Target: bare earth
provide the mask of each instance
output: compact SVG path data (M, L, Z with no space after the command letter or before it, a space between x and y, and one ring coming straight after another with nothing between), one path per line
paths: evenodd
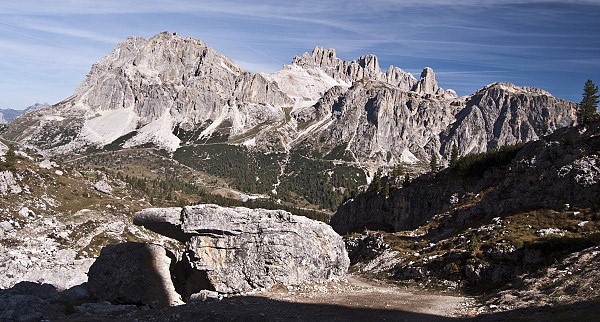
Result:
M236 296L219 301L190 303L184 306L149 312L137 312L131 319L142 321L169 321L173 320L184 321L210 320L247 321L313 321L317 320L336 321L441 321L454 320L461 316L464 309L473 300L460 296L438 295L370 281L350 275L347 283L333 283L326 285L314 285L296 289L280 287L246 296Z

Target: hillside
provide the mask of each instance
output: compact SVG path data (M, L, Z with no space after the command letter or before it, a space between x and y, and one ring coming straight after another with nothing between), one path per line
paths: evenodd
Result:
M403 282L414 281L424 286L451 288L481 296L489 311L510 310L532 306L557 305L599 300L595 259L600 241L600 212L598 198L600 194L600 122L590 125L561 129L536 141L491 152L464 156L448 169L419 177L404 187L391 186L388 194L383 190L363 193L348 201L333 216L331 224L338 233L346 234L350 257L357 273ZM503 290L498 298L489 296ZM382 178L384 187L389 178Z

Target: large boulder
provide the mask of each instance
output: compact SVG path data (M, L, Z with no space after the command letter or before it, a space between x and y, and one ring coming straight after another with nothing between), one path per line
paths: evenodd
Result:
M249 209L240 207L236 208L227 208L208 204L181 208L149 209L137 213L133 222L156 232L179 240L187 244L182 260L175 270L178 285L185 298L203 289L207 289L224 293L237 293L257 288L266 288L278 284L291 285L307 282L321 282L345 277L349 264L349 260L342 238L327 224L279 210Z
M182 304L181 297L176 291L171 278L170 268L174 261L174 256L161 246L152 244L128 242L123 244L109 245L103 248L100 255L89 270L88 288L94 298L100 301L106 301L116 304L126 304L147 305L154 308Z

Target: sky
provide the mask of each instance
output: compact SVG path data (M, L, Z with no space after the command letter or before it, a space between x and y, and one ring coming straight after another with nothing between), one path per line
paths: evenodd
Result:
M105 0L99 1L77 0L53 1L18 0L0 2L0 109L10 108L21 109L38 102L56 103L70 96L84 78L92 64L110 52L114 46L128 36L150 37L162 31L176 32L181 35L201 39L248 70L258 72L272 72L291 62L292 58L318 46L336 49L338 57L352 61L365 54L377 54L382 70L392 64L418 76L426 65L433 68L442 87L455 89L459 95L467 95L488 84L499 81L544 88L557 97L579 102L584 84L588 78L600 84L600 0L541 1L537 0L425 0L419 1L397 0L326 1L322 0L266 1L238 0L199 1L149 0Z

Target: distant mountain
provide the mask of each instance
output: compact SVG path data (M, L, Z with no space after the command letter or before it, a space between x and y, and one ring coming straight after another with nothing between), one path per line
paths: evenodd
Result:
M0 124L4 124L9 122L21 115L30 110L37 109L49 106L49 104L45 103L43 104L37 103L35 104L30 106L22 110L8 109L0 109Z
M491 150L498 146L536 139L556 129L575 124L575 103L556 98L544 90L504 83L491 84L471 95L458 98L454 91L441 89L431 68L425 68L419 78L393 66L382 72L376 55L366 55L353 62L337 58L335 50L316 47L311 54L305 53L276 73L250 73L201 41L164 32L151 38L131 37L118 44L111 53L95 64L75 93L60 103L27 114L11 123L2 135L8 139L39 148L49 154L96 153L103 150L126 150L132 148L155 148L165 151L175 160L195 169L222 178L238 190L260 194L275 194L284 200L303 200L334 209L349 191L365 184L376 169L402 163L416 171L424 169L432 156L436 155L442 165L447 164L453 144L457 145L461 155Z

